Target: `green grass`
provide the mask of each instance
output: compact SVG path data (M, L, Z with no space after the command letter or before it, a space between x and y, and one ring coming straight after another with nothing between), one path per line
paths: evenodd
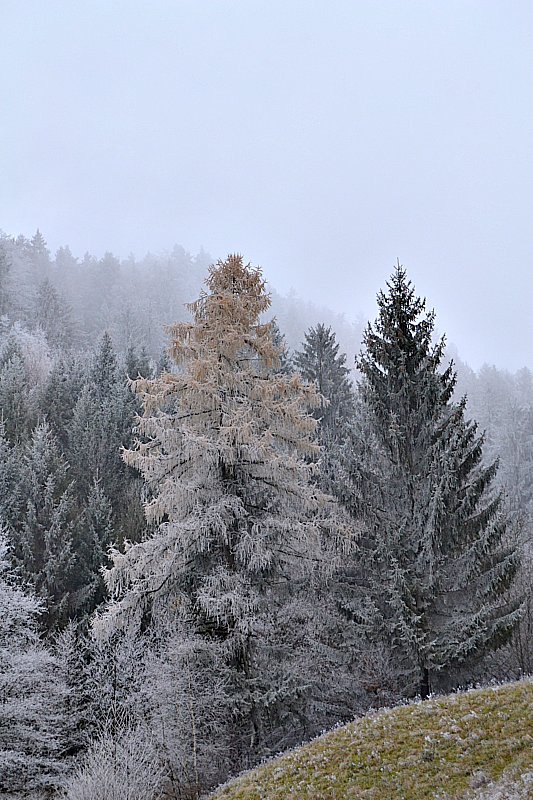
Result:
M210 797L220 800L347 800L455 800L468 797L489 797L490 783L504 780L506 785L533 768L533 681L526 680L513 684L470 691L371 714L326 734L306 745L245 774L218 790ZM490 797L515 797L510 793L501 795L495 792ZM520 794L516 797L530 797L529 793Z

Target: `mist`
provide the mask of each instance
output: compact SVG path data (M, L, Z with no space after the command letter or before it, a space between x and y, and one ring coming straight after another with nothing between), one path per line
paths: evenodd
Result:
M361 2L299 3L223 1L75 4L54 0L44 3L25 1L2 3L2 147L0 151L0 227L9 237L42 231L52 253L65 244L80 258L87 250L99 258L108 250L120 259L171 250L176 242L194 254L203 248L215 259L237 251L262 268L273 288L344 315L348 322L375 317L375 296L400 258L418 291L437 312L437 324L472 368L487 363L514 370L532 363L533 331L529 306L533 288L531 223L533 114L531 105L533 10L527 2Z

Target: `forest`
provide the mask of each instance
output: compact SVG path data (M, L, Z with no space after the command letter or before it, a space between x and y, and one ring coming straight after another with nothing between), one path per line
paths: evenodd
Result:
M177 245L170 253L121 260L112 255L75 257L67 246L51 254L39 230L32 238L0 236L0 797L73 800L197 798L235 774L372 709L398 704L408 699L530 674L533 666L533 376L526 366L514 374L487 364L475 372L436 333L436 316L399 262L377 295L377 319L361 325L268 288L263 273L236 253L216 262L203 250L194 257Z

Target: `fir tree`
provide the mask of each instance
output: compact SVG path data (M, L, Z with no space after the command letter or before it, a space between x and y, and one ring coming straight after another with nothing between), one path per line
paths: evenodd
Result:
M174 374L166 372L153 380L136 380L133 385L145 408L136 425L141 440L123 457L143 473L150 499L145 508L148 522L160 525L147 540L113 553L114 565L105 577L113 600L100 622L100 630L110 630L150 615L152 619L165 618L176 610L204 639L222 643L229 681L233 686L233 718L241 720L241 731L256 753L261 746L267 710L279 701L283 691L293 691L289 675L274 686L261 668L263 650L268 647L266 630L275 628L276 609L298 573L308 575L321 536L317 518L327 499L308 482L314 469L309 461L319 453L314 440L315 420L304 411L319 401L314 387L275 372L279 364L277 349L273 346L269 324L259 324L259 316L268 309L269 301L260 272L244 265L241 256L231 256L211 267L206 283L209 291L190 307L195 321L173 325L170 353L180 369Z
M440 372L445 339L433 344L434 312L425 313L425 301L416 296L403 268L397 266L386 292L378 295L379 316L375 324L367 326L363 351L359 359L361 400L362 446L354 453L360 464L352 463L354 510L365 517L369 531L362 543L367 555L362 560L363 591L371 601L365 611L371 634L379 629L384 641L391 641L395 662L417 683L420 693L426 696L437 677L461 664L468 663L507 639L519 618L516 605L505 604L505 593L518 567L515 549L504 546L507 526L500 495L491 487L498 465L483 466L483 437L478 434L475 423L465 420L465 401L452 402L455 379L452 363Z

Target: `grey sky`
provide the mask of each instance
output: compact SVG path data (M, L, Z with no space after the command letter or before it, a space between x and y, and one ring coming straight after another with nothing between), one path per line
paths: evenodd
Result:
M31 235L39 226L52 250L67 242L75 254L113 252L120 256L168 249L176 242L195 252L202 246L216 258L237 250L262 267L274 286L345 312L348 317L375 316L374 298L399 256L419 290L436 309L438 325L474 367L485 361L514 369L533 362L533 223L533 3L529 0L345 0L149 0L0 0L0 226L6 233Z

